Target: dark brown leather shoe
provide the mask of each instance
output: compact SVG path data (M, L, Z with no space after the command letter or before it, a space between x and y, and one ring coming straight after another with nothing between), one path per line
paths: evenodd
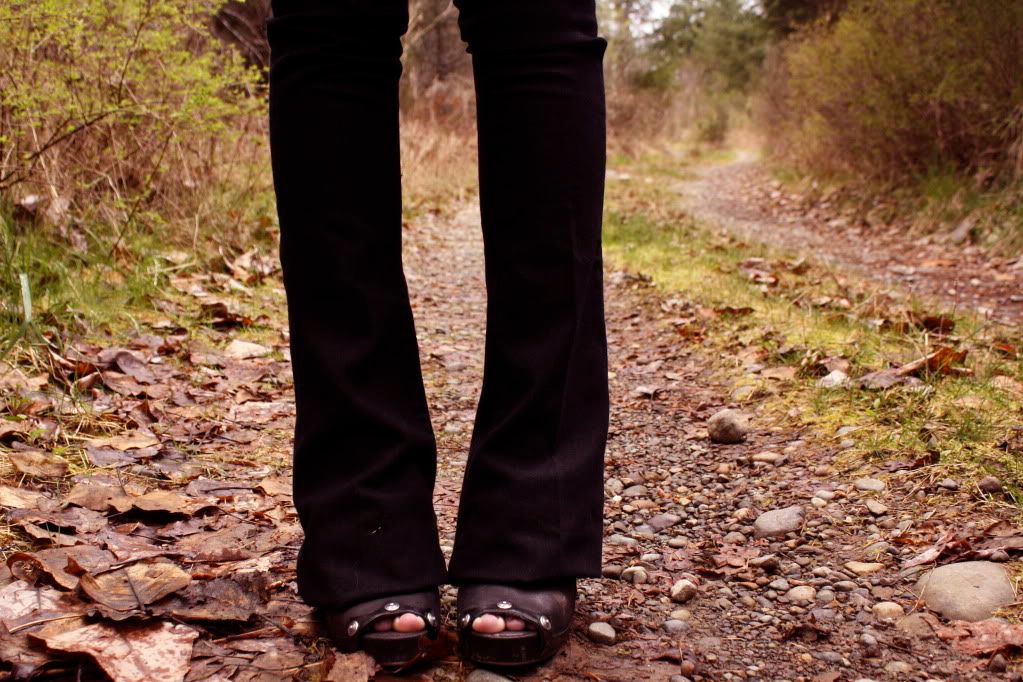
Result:
M386 668L397 669L408 667L424 657L428 648L427 639L436 639L439 631L439 619L440 607L438 591L399 595L363 602L342 610L321 610L327 633L340 652L347 653L361 650L373 657L378 664ZM426 628L417 632L376 631L373 626L378 622L386 619L394 619L405 614L413 614L422 618Z
M495 585L471 585L460 587L458 597L458 623L460 647L463 657L485 666L525 666L540 663L554 656L567 641L575 608L576 588L573 580L570 585L536 588ZM519 618L527 624L525 631L507 631L491 634L477 632L471 628L475 619L488 613L503 618Z

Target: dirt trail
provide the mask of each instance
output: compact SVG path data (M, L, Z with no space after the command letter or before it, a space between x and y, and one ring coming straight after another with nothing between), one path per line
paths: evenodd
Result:
M989 679L984 660L953 653L918 616L895 625L874 613L880 602L888 612L914 611L913 575L900 575L901 564L965 516L982 524L986 517L972 512L971 493L938 489L924 471L878 474L880 491L859 490L853 482L870 471L845 472L834 465L840 437L817 442L772 422L751 404L752 433L743 445L715 445L706 438L705 420L726 404L730 389L715 379L717 359L673 330L672 320L692 313L689 303L657 293L640 277L610 270L606 287L613 410L607 458L605 580L585 581L571 645L547 666L512 676L524 680L726 680ZM91 444L84 457L109 467L78 474L74 490L19 478L32 497L2 489L4 506L22 506L12 523L35 525L43 541L54 536L41 528L62 529L58 547L14 567L16 576L36 575L36 588L0 574L0 617L18 632L6 653L28 670L56 658L57 679L100 679L26 637L57 626L92 636L79 620L41 621L36 601L60 612L112 614L94 601L107 596L102 588L74 598L78 578L60 570L76 545L85 570L113 576L126 569L110 567L156 558L167 572L191 585L140 610L131 600L105 622L126 638L162 622L194 680L358 680L345 663L317 644L315 622L294 593L293 564L300 532L290 502L288 456L294 415L288 363L266 349L236 344L236 327L226 325L215 338L224 348L204 348L172 331L202 307L227 323L231 319L204 288L239 292L229 277L197 276L182 285L185 300L161 306L170 318L131 339L119 339L132 357L94 347L78 349L79 363L114 363L121 371L106 370L91 396L134 442L117 439ZM485 301L482 242L474 206L451 220L427 217L406 229L406 260L432 414L440 447L437 505L442 541L448 550L482 368ZM409 679L494 681L457 661L450 635L438 646L436 660ZM803 514L788 535L758 540L753 524L763 512L795 507ZM284 309L278 293L259 303L269 329L284 330ZM614 644L594 642L587 630L601 620L617 631ZM137 496L156 488L176 491L174 495ZM67 646L68 635L50 632L52 643ZM862 576L850 561L874 563ZM932 495L939 504L924 506L917 498ZM74 506L59 510L56 502L73 499Z
M697 217L751 241L765 243L810 256L839 270L847 270L892 286L897 291L906 291L943 302L948 308L968 309L1002 322L1018 324L1023 320L1023 255L1015 259L993 257L968 243L968 234L910 235L904 226L870 225L839 214L838 208L827 201L810 202L800 196L786 193L780 184L771 179L751 151L739 151L735 160L723 164L697 167L694 177L675 186L688 210Z

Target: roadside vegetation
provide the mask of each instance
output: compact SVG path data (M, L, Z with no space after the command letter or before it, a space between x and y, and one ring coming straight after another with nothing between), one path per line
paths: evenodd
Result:
M866 461L937 481L951 476L963 485L972 485L986 475L995 475L1009 487L1018 501L1023 490L1023 436L1019 416L1023 403L1023 362L1017 340L1008 328L963 311L946 311L927 301L894 299L877 284L829 268L804 257L741 240L694 220L683 210L673 187L679 175L665 174L665 161L649 157L632 163L620 160L609 188L605 241L610 263L650 279L666 298L681 297L683 312L671 322L682 339L702 346L734 388L731 399L791 427L804 428L813 436L843 451L851 470Z

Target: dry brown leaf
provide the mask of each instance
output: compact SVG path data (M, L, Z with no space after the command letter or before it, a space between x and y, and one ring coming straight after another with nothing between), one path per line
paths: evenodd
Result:
M954 649L973 656L992 656L999 653L1011 653L1023 649L1023 625L992 619L976 622L955 621L944 627L933 615L927 614L925 617L939 638L951 642Z
M160 445L160 441L154 434L138 431L105 438L94 438L89 440L89 444L96 448L111 448L124 451L129 450L146 448Z
M97 623L74 630L42 638L48 647L59 651L86 654L92 657L114 682L182 682L188 670L194 640L198 637L198 633L187 626L165 622L119 624Z
M210 581L200 580L192 581L187 587L149 607L154 615L192 621L228 621L247 622L261 605L261 593L265 591L265 586L259 586L254 579L245 580L244 585L231 578L218 578ZM250 579L257 575L263 577L267 574L249 574Z
M140 563L97 575L87 573L80 578L79 587L93 601L125 616L188 586L192 577L174 564L167 562ZM103 614L116 618L121 615L104 610Z
M74 547L47 549L32 553L17 552L8 557L7 564L15 577L30 583L34 583L44 576L48 576L51 581L60 587L69 590L75 589L80 581L78 576L83 570L95 573L108 569L116 560L111 552L91 545L78 545Z
M134 354L128 351L122 351L117 353L113 360L113 364L124 374L130 376L140 383L145 384L155 383L157 379L152 369L142 360Z
M0 507L19 509L37 509L44 501L47 497L41 492L8 486L0 486Z
M21 580L16 580L0 589L0 621L9 628L19 619L35 612L59 609L60 592L48 586L35 586Z
M278 477L267 477L260 482L256 487L262 490L265 494L273 496L281 495L292 496L292 484L291 480Z
M30 377L19 368L13 366L5 362L0 362L0 387L5 393L8 392L39 391L48 384L48 377L44 374L34 376Z
M238 339L234 339L224 350L224 355L229 358L237 360L247 360L264 357L272 353L272 349L262 345Z
M22 450L9 453L10 459L16 470L23 474L40 478L59 477L66 475L69 465L64 459L43 451L33 450Z
M75 485L68 493L64 500L65 505L71 504L104 513L110 509L123 513L131 509L133 498L116 486L89 481L85 481Z

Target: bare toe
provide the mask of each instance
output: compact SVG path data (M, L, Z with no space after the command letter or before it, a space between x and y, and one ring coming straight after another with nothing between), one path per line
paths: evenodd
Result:
M498 617L491 614L486 614L475 619L472 625L473 630L485 634L496 634L502 632L506 629L506 624L503 618Z
M408 633L420 631L425 629L425 623L423 619L417 615L410 613L406 613L393 620L393 629L397 632Z
M374 631L379 632L387 632L392 631L393 627L393 621L389 619L381 620L373 624Z
M526 630L526 623L522 620L518 618L509 618L505 620L506 626L506 630L514 632L520 632Z

